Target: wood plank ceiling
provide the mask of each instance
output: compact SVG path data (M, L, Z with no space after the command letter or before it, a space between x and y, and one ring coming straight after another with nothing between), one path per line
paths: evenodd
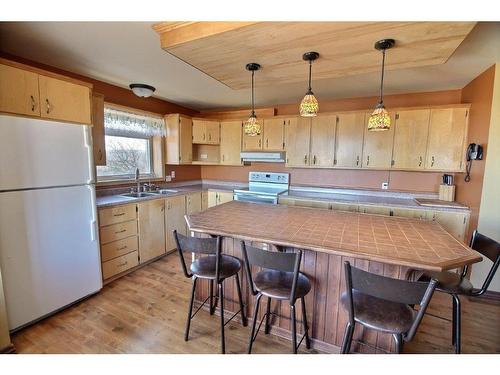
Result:
M273 85L307 81L307 65L302 59L302 53L309 51L316 51L320 53L320 59L313 63L313 81L372 72L380 70L381 56L374 48L374 44L378 39L391 38L396 39L396 46L387 54L386 65L387 70L411 68L445 63L477 23L473 22L162 22L153 27L160 36L161 48L233 89L244 89L250 86L250 76L245 70L245 65L249 62L256 62L262 65L262 70L257 73L256 86Z

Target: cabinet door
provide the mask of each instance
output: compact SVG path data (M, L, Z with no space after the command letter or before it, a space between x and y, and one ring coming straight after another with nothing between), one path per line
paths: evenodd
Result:
M39 83L41 110L41 117L50 119L66 121L87 124L91 124L91 111L90 90L88 87L57 79L40 75L39 78Z
M179 164L190 164L192 161L192 119L184 116L179 116L179 128L180 126L179 132L180 136L179 143L180 150L179 155Z
M391 210L393 214L393 216L400 217L414 218L424 220L429 218L429 211L427 210L416 209L400 208L391 208Z
M217 205L218 203L218 194L220 193L213 191L208 191L208 204L207 208L213 207Z
M394 141L392 161L392 167L399 169L423 169L427 144L430 113L430 109L415 110L401 111L397 112L394 128Z
M332 115L333 116L320 116L312 118L311 127L310 165L318 167L333 167L334 156L335 136L336 116Z
M330 205L330 209L334 210L343 211L353 212L357 212L359 211L359 207L357 204L353 203L345 203L335 202L331 202Z
M216 204L221 204L229 202L233 200L233 193L231 192L218 192L218 203Z
M309 165L311 126L311 118L296 117L288 120L286 127L286 140L287 160L286 165L289 167L305 167Z
M464 147L468 117L468 108L447 108L445 109L431 109L426 163L425 168L431 170L456 171L461 171L464 166L463 160L464 154Z
M335 154L334 166L344 168L361 168L361 163L364 131L365 125L365 112L356 112L356 113L337 114Z
M97 166L102 166L106 165L105 133L104 130L104 96L100 94L94 93L92 97L92 128L93 148L94 164Z
M184 218L185 212L185 195L180 195L178 196L170 197L165 200L165 219L166 237L167 251L177 248L175 242L173 235L173 230L177 230L177 232L181 234L186 235L186 223Z
M205 191L201 193L201 200L202 198L201 204L201 208L203 212L205 210L209 207L208 202L208 193L209 192Z
M391 208L389 207L382 206L364 205L359 205L358 210L358 212L364 213L371 214L383 215L390 216L391 212Z
M165 216L164 212L165 206L165 202L162 198L153 200L142 202L137 205L138 209L139 253L140 262L142 263L161 255L165 253Z
M264 138L263 149L266 150L280 151L284 150L284 125L286 120L282 119L265 119L264 122Z
M192 129L192 143L205 143L206 141L206 122L202 120L199 120L193 119L192 124L193 122Z
M186 215L194 214L202 211L202 193L194 193L186 195Z
M433 211L433 220L437 221L442 227L454 237L461 242L465 241L466 232L469 218L469 214L465 213L459 213L443 211Z
M224 121L226 122L221 122L220 127L221 134L220 135L220 163L224 165L241 165L241 159L240 155L241 151L241 145L242 125L241 121Z
M252 136L251 136L244 134L244 130L242 130L243 138L243 150L246 151L258 151L262 150L263 131L261 131L260 135Z
M40 116L39 94L38 81L38 74L28 71L4 65L0 65L0 112L4 112L29 115Z
M391 165L394 134L395 113L389 111L392 125L389 130L383 131L368 131L367 120L371 113L366 116L365 121L364 140L362 164L362 168L385 169L390 169Z
M207 138L206 142L210 144L219 144L220 138L220 123L217 121L207 121L206 124L206 138Z

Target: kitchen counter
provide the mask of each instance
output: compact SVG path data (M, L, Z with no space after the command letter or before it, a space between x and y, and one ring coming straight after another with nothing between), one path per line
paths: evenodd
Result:
M249 241L253 246L274 247L286 251L299 249L303 251L301 270L311 281L312 289L305 299L308 320L311 324L312 346L323 351L338 353L348 317L339 300L345 288L344 262L348 261L354 266L393 278L406 279L415 276L414 270L445 270L481 261L481 257L478 253L456 240L436 222L409 218L280 205L271 205L232 201L186 217L189 228L198 238L213 235L223 235L223 252L243 259L240 240ZM274 313L271 333L290 338L290 307L287 302L276 301L272 308ZM363 329L355 331L355 339L367 342L383 350L392 351L392 335ZM229 277L224 283L227 310L235 313L238 309L235 279ZM209 286L207 281L200 279L201 286L196 289L196 304L201 304L208 296ZM243 295L246 314L250 314L255 305L255 298L245 289ZM244 283L244 289L249 287Z
M430 221L398 217L306 208L258 204L235 201L186 217L190 231L226 236L246 240L267 243L285 247L298 248L396 265L407 266L417 269L439 271L450 269L481 261L481 256L476 252L454 238L436 222Z

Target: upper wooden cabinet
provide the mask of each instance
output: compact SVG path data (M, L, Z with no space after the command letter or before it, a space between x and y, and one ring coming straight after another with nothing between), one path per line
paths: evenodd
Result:
M295 117L287 120L286 131L286 144L287 156L286 165L289 167L305 167L309 166L310 158L311 118Z
M67 121L87 124L91 124L91 114L90 91L88 87L57 79L40 75L39 78L40 102L41 106L40 113L42 118Z
M330 115L328 116L323 116L313 117L311 121L311 133L309 165L316 167L333 167L334 163L335 132L336 120L336 115Z
M0 112L41 117L47 119L85 124L91 124L91 85L58 75L46 72L47 75L41 74L41 70L3 60L7 64L0 64Z
M286 120L281 118L275 119L264 119L263 146L263 150L276 151L283 151L285 148L284 133Z
M192 119L186 116L178 114L165 115L165 122L167 134L165 145L166 145L166 164L190 164L192 161L192 132L193 128Z
M97 166L102 166L106 165L105 135L104 126L104 96L100 94L93 93L92 98L92 130L93 146L94 164Z
M465 137L466 138L468 123L468 105L463 107L445 108L439 108L431 109L430 114L429 134L427 146L427 155L425 164L425 168L429 170L450 171L463 171L464 167Z
M40 116L39 94L38 83L38 74L28 71L5 65L0 65L0 111L4 112L27 115Z
M220 163L224 165L240 165L242 164L240 155L241 151L242 133L242 121L224 121L220 123Z
M219 121L202 120L198 119L193 119L192 139L192 143L197 144L219 144L220 138L220 126Z
M394 141L392 161L392 167L396 169L416 170L420 170L424 169L428 135L430 113L430 109L419 109L417 110L404 110L396 112L396 118L394 126Z
M346 113L338 114L337 117L335 152L334 166L341 168L361 168L361 161L363 145L364 130L366 126L365 119L365 112L355 112L351 113Z
M243 145L242 147L243 151L258 151L262 150L263 144L262 139L263 141L263 136L264 132L262 130L259 135L251 136L245 134L243 128L241 129L242 133Z
M381 131L368 131L367 124L364 128L364 140L363 149L362 166L363 168L378 169L390 169L391 167L393 143L394 139L394 126L391 126L389 130ZM394 124L395 118L395 112L389 112L391 119L391 123ZM367 113L365 123L366 125L368 117L371 113Z

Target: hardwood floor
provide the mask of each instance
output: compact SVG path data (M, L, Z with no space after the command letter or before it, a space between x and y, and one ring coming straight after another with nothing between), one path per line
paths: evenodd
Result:
M219 320L218 316L211 316L205 311L200 311L191 324L190 340L186 343L183 338L191 281L182 275L177 254L171 254L151 264L105 286L101 292L59 313L13 335L12 339L18 353L220 353ZM463 297L463 335L462 344L464 353L500 353L500 303L470 301ZM414 341L405 346L405 353L451 353L451 322L427 315ZM226 326L226 352L231 353L246 353L249 331L249 327L243 327L236 319ZM290 353L290 341L271 335L265 335L261 331L254 345L253 353ZM451 297L437 294L432 303L431 313L451 315ZM301 353L315 353L314 349L308 351L302 346Z

